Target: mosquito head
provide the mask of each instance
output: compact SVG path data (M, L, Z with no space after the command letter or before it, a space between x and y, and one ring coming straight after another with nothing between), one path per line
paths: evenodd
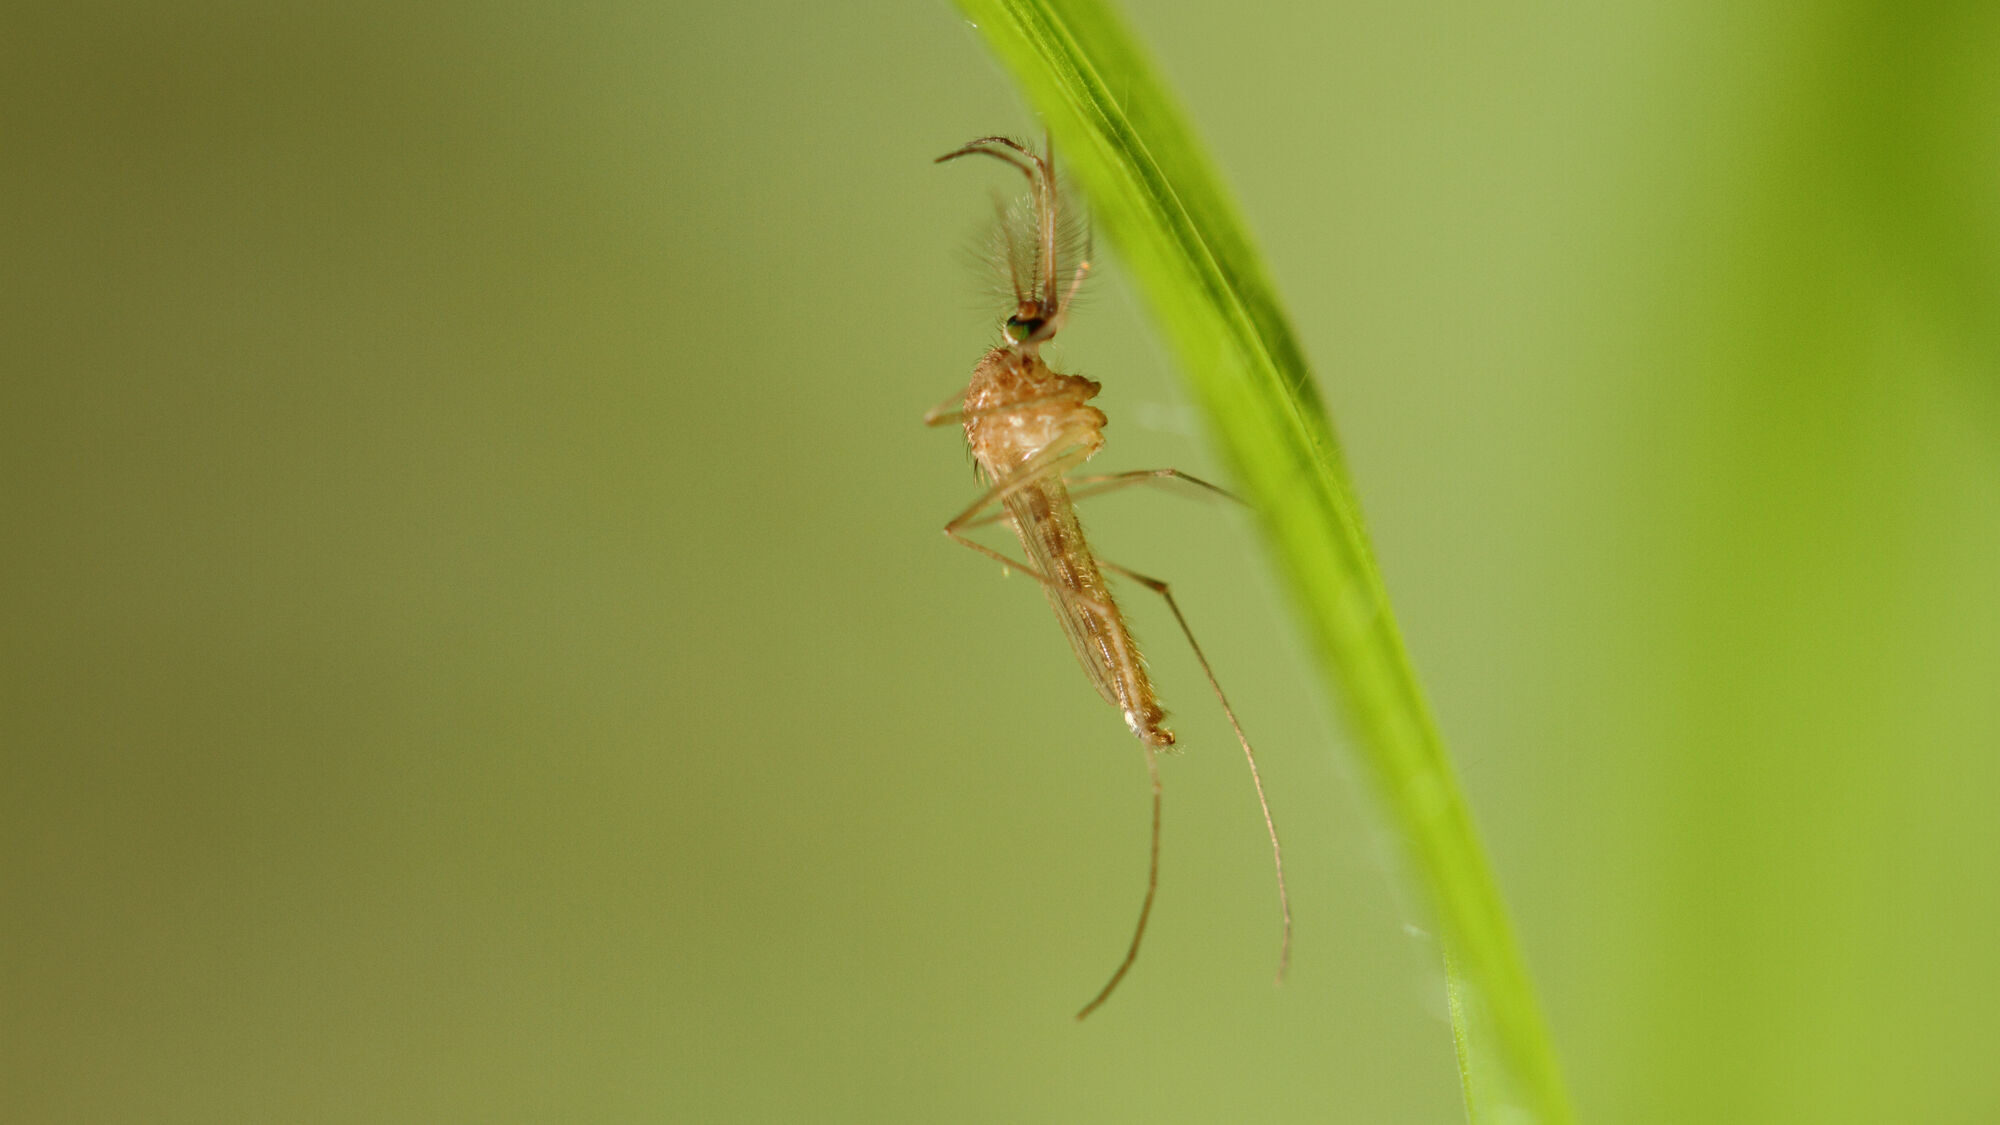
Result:
M936 160L939 164L978 154L1001 161L1024 175L1030 190L1024 205L1012 208L1002 203L996 256L1004 266L1017 306L1004 322L1003 331L1010 346L1029 351L1056 334L1068 305L1089 269L1088 261L1076 261L1073 242L1088 235L1062 205L1050 155L1038 155L1022 143L1003 137L991 136L976 139ZM1075 267L1065 290L1062 280L1071 263Z
M1041 301L1029 299L1021 302L1014 313L1008 317L1003 326L1003 332L1009 342L1014 345L1037 344L1051 338L1055 333L1058 323L1052 316L1046 315Z

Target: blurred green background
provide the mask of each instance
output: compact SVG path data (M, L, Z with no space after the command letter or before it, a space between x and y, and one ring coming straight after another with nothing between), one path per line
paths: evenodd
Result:
M1131 601L1188 752L1168 762L1164 884L1145 956L1109 1007L1081 1027L1069 1019L1118 959L1144 879L1145 778L1136 746L1079 675L1037 590L937 534L976 489L955 435L918 424L993 339L997 310L962 258L1004 170L928 163L972 135L1038 131L971 30L944 4L81 6L0 14L0 1119L11 1121L1453 1121L1462 1117L1435 949L1239 513L1162 494L1105 498L1087 513L1104 554L1173 580L1264 758L1300 916L1293 980L1271 988L1277 932L1265 845L1239 755L1160 606ZM1626 5L1140 4L1132 12L1259 233L1344 436L1394 597L1510 900L1583 1119L1596 1122L2000 1120L1991 953L2000 896L2000 118L2000 9L1991 4ZM1221 475L1112 249L1053 358L1106 384L1107 470L1168 465Z

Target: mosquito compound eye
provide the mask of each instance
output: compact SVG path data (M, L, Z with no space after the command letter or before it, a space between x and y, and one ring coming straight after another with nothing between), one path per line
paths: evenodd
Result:
M1026 341L1040 334L1045 327L1047 322L1039 316L1030 317L1010 316L1005 323L1004 332L1010 342L1018 344Z

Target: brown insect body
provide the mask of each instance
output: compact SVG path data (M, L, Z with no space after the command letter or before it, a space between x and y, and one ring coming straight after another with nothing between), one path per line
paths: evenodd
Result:
M1030 563L1048 580L1043 588L1085 673L1104 700L1119 709L1132 732L1150 747L1166 748L1175 744L1142 657L1087 542L1073 501L1060 472L1037 469L1046 462L1082 463L1102 448L1106 415L1087 402L1102 390L1095 380L1053 372L1034 351L1017 344L992 349L974 370L962 405L967 444L989 483L1018 482L1000 498Z
M1079 226L1061 207L1051 161L1004 137L984 137L940 158L940 163L976 154L1000 160L1027 176L1031 190L1025 207L1001 210L1003 225L997 245L1011 284L1015 307L1002 326L1006 342L985 353L963 392L925 415L930 426L957 422L989 488L943 528L953 541L1038 580L1088 678L1141 742L1151 782L1152 819L1146 892L1126 956L1097 995L1076 1016L1084 1019L1108 998L1135 962L1156 895L1160 856L1161 790L1157 755L1175 744L1138 647L1103 576L1107 569L1143 585L1166 600L1243 748L1271 842L1283 924L1279 976L1290 959L1290 914L1281 851L1251 747L1167 584L1095 557L1084 536L1074 500L1125 485L1173 478L1226 495L1223 491L1171 468L1071 480L1065 476L1103 447L1107 417L1090 402L1102 388L1092 379L1054 372L1040 356L1041 345L1055 336L1089 265L1079 261L1071 274L1059 259ZM1006 522L1017 533L1026 561L1016 560L963 534L992 522Z

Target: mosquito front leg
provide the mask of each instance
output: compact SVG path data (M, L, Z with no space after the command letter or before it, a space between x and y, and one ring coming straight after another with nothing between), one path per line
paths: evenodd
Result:
M967 392L962 388L925 412L924 421L926 426L935 427L959 421L962 414L961 408Z
M1277 980L1282 981L1288 968L1290 956L1292 921L1282 861L1282 849L1251 745L1236 715L1167 583L1100 558L1098 562L1100 566L1129 578L1160 595L1167 603L1196 657L1234 732L1245 755L1272 849L1282 917L1281 954Z
M1246 503L1228 491L1177 469L1163 468L1147 470L1137 470L1112 474L1067 477L1065 483L1073 487L1070 495L1073 502L1095 497L1135 484L1157 484L1172 480L1179 480L1240 504ZM1007 518L1005 512L998 512L974 520L964 525L968 529L992 524Z

